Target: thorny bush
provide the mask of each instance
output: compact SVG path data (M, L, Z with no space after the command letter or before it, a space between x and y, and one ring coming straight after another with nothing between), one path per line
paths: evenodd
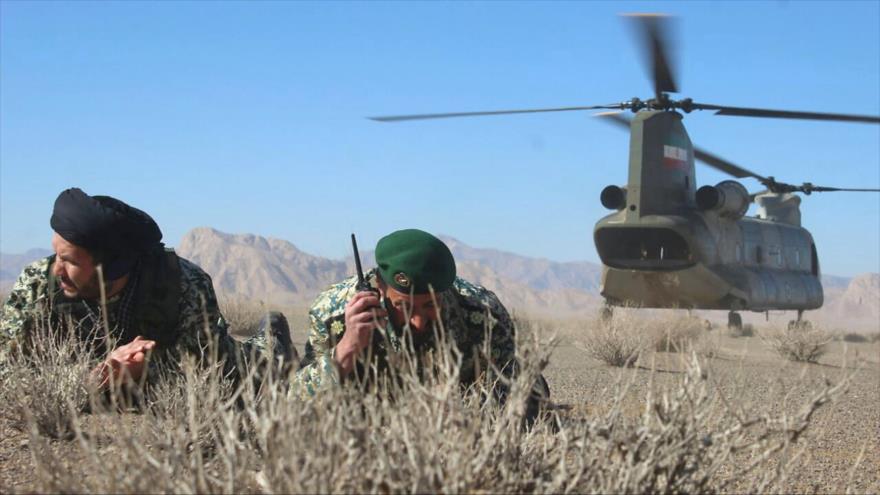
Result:
M305 402L288 397L283 383L269 372L260 387L245 379L241 389L231 390L216 366L198 366L188 359L177 377L167 377L147 394L142 413L85 413L72 407L66 415L73 441L48 440L38 418L40 405L34 400L19 403L33 412L26 415L36 479L34 490L49 492L150 492L217 493L250 492L280 493L303 492L464 492L615 493L723 491L772 457L781 458L779 469L763 472L748 486L736 486L739 491L771 491L778 488L788 469L787 454L807 427L814 412L840 393L848 381L825 386L793 417L746 416L730 410L709 378L710 373L693 353L687 371L672 389L651 388L638 419L621 412L628 385L624 382L606 414L574 420L549 412L528 429L523 427L525 398L547 358L547 346L535 338L523 343L521 374L509 384L511 392L504 405L488 399L491 383L481 383L463 392L458 382L459 356L444 345L434 354L433 373L420 379L415 372L402 371L400 379L367 394L351 386L333 388ZM65 395L70 387L52 367L79 350L68 340L53 348L47 339L34 342L46 346L14 365L47 374L28 383L29 388L3 386L4 403L18 396L61 397L55 404L76 402L81 397ZM404 371L412 368L404 355L399 364ZM731 457L746 455L748 462L731 462ZM73 384L80 369L68 368ZM636 353L629 351L622 362L631 362Z
M788 326L781 328L770 328L761 332L760 338L781 356L792 361L816 363L825 352L827 348L827 344L831 342L832 336L826 331L817 327Z

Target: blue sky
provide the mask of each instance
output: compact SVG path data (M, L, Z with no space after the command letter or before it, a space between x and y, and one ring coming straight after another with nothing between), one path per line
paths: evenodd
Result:
M11 253L49 245L51 204L61 190L75 185L92 194L111 194L154 215L171 246L188 230L200 226L287 239L309 253L337 258L348 254L348 232L355 231L364 247L397 228L415 227L456 237L469 244L560 260L598 260L592 240L594 222L607 213L597 200L604 185L626 183L628 135L581 112L381 124L364 119L370 115L604 104L652 94L631 30L617 15L626 12L664 12L676 15L680 94L703 103L880 115L880 2L465 3L123 2L0 2L0 250ZM880 126L715 116L705 111L685 118L693 143L745 167L781 180L844 187L880 187ZM804 198L803 220L816 239L824 272L841 275L880 271L880 194L826 193ZM713 184L727 177L700 166L698 184Z

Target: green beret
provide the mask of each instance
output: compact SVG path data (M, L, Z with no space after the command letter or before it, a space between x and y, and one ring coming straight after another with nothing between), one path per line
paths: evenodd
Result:
M394 232L380 239L376 247L375 256L380 276L386 284L403 293L425 294L430 292L429 285L436 292L441 292L451 287L456 275L455 261L449 248L438 238L426 232L415 229L407 229Z

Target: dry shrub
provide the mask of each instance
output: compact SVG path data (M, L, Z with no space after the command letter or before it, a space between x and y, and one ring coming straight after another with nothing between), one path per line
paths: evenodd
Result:
M578 345L594 358L611 366L622 367L633 367L635 363L645 348L645 336L634 324L636 318L630 313L619 311L611 319L597 319L591 322L584 333L586 339Z
M825 353L827 345L832 339L831 335L823 329L816 327L808 327L788 326L780 328L769 328L761 333L762 340L770 346L781 356L791 361L815 363Z
M15 427L21 429L30 424L42 434L55 438L66 438L73 434L71 423L78 412L86 410L90 405L90 394L85 385L88 373L98 361L75 337L75 331L52 332L45 318L38 318L23 347L28 352L22 352L21 348L14 348L2 368L3 387L0 399L0 413Z
M707 334L706 325L702 319L686 316L646 320L645 325L647 333L651 336L653 350L660 352L683 352L690 351Z
M229 327L229 333L238 338L246 338L256 333L259 327L260 321L267 313L267 309L262 303L235 298L223 298L219 303L221 309L221 313L224 317Z
M700 356L707 358L718 358L721 354L720 335L716 334L703 334L696 342L692 344L692 350Z
M459 365L456 353L442 346L427 377L406 372L388 386L367 394L353 386L332 388L307 401L291 400L270 373L259 394L246 379L242 390L231 391L215 369L184 362L179 375L157 386L162 396L148 402L145 414L74 415L70 421L76 438L59 449L32 427L30 445L36 476L35 491L46 492L300 493L431 492L641 493L648 492L714 492L732 489L750 492L780 491L797 455L797 441L818 409L841 393L848 381L820 388L796 415L774 417L731 410L697 357L692 353L686 372L666 389L651 388L644 399L643 415L635 420L623 412L627 386L622 385L606 415L574 421L559 417L541 418L530 428L523 428L525 398L547 358L545 344L528 340L521 351L521 375L509 383L511 393L503 404L491 399L491 383L481 382L462 394L458 381ZM770 459L779 460L777 469L756 471Z

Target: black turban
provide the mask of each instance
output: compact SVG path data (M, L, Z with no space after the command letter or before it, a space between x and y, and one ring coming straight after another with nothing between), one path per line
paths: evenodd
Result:
M88 250L97 261L103 264L103 272L106 279L115 280L130 272L141 255L161 246L162 233L153 219L146 213L110 196L90 196L77 188L71 188L62 192L56 200L50 222L52 229L68 242Z

